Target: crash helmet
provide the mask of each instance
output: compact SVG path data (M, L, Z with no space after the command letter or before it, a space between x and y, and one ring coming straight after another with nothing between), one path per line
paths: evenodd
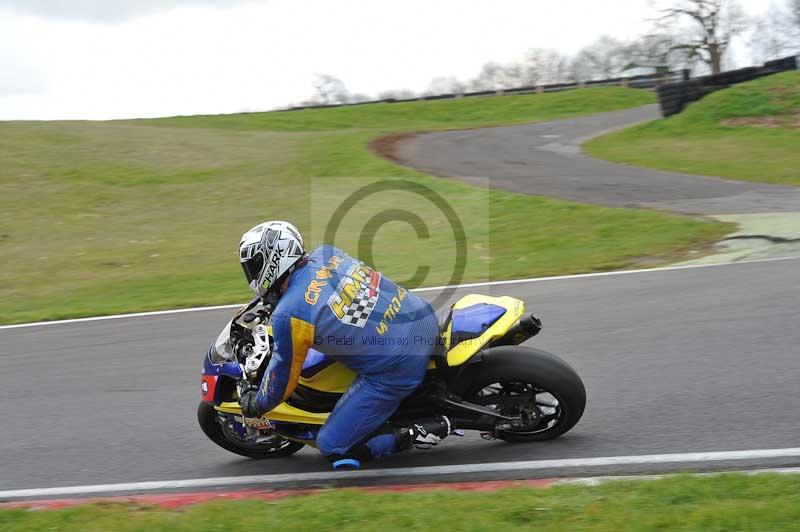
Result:
M242 235L240 243L240 260L248 285L256 295L265 296L272 290L279 286L305 256L302 236L293 224L283 221L268 221L257 225Z

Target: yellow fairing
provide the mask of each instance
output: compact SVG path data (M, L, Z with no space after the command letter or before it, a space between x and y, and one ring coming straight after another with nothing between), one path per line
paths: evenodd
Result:
M308 412L294 407L284 402L268 413L264 417L271 420L298 423L322 425L328 417L328 413L318 413ZM241 415L241 409L238 402L224 402L215 407L218 411L237 415Z
M355 373L340 363L334 363L318 372L314 375L308 378L300 377L299 384L320 391L332 393L344 393L356 377Z
M497 297L475 294L471 294L462 298L453 306L453 310L465 308L477 304L484 303L496 305L506 308L506 312L479 337L468 341L464 341L455 346L450 346L452 321L443 333L444 341L447 352L447 361L449 366L457 366L464 363L484 346L492 341L501 337L521 318L525 311L525 306L523 301L507 296Z

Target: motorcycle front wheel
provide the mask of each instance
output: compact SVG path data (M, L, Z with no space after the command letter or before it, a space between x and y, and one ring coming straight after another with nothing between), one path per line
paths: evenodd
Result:
M255 459L261 459L285 457L295 453L304 447L303 443L288 440L280 436L273 434L266 436L259 442L249 442L242 439L231 425L228 417L219 413L211 404L201 402L198 407L197 417L201 428L208 438L221 447L235 454Z

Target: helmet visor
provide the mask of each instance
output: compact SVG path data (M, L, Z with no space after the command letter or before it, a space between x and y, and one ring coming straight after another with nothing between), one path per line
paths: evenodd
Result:
M248 285L255 290L255 284L258 283L260 275L264 266L264 256L260 253L256 253L255 255L245 262L241 263Z

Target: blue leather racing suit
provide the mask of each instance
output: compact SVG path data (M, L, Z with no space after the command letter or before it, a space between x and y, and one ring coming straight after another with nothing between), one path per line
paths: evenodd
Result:
M331 456L344 455L357 444L366 443L374 457L393 451L387 438L363 441L382 426L400 404L422 381L439 333L439 324L431 305L364 264L334 247L325 245L313 250L306 263L292 272L287 290L280 299L272 315L274 345L273 354L258 391L257 400L260 409L266 413L288 398L294 391L309 352L317 358L319 353L350 368L358 375L317 434L317 446L323 454Z

